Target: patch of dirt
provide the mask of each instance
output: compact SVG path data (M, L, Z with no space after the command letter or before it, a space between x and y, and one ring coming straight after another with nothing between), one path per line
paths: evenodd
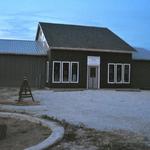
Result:
M146 144L149 143L150 143L149 139L147 137L143 137L134 133L129 132L120 130L121 131L98 131L94 129L90 129L86 128L83 126L77 126L69 124L65 122L66 123L60 123L64 126L65 130L65 134L63 140L59 143L48 149L49 150L150 150L150 147Z
M19 88L4 88L0 87L0 99L3 100L12 100L13 98L13 100L18 98Z
M36 99L34 103L32 100L32 98L26 98L19 102L18 103L18 98L19 88L0 88L0 104L8 105L12 105L25 106L39 105L41 103L38 101Z
M0 104L9 105L23 106L29 106L36 105L40 105L40 102L38 101L34 101L34 102L30 99L26 99L25 101L25 99L20 101L20 102L17 100L1 100L0 98Z
M34 123L33 123L26 121L22 121L14 119L2 118L0 118L0 123L5 123L7 126L7 132L6 139L0 140L0 150L20 150L31 146L37 144L41 142L48 137L51 133L50 129L47 128Z

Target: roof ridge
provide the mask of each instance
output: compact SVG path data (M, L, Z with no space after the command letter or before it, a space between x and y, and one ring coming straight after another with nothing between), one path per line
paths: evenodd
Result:
M60 23L56 23L52 22L54 23L44 22L39 22L39 24L43 24L54 25L58 25L69 26L76 27L80 27L87 28L85 27L89 28L93 28L102 29L107 29L108 31L108 28L107 27L103 27L91 25L79 24L70 24Z

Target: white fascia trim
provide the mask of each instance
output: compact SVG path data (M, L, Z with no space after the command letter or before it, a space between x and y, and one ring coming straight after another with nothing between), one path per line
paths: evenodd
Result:
M94 52L92 51L97 52L106 52L119 53L127 53L132 54L132 51L122 50L115 50L103 49L99 49L85 48L73 48L69 47L71 48L67 47L50 47L50 49L59 50L73 50L86 51L90 51Z
M61 83L61 61L53 61L53 65L52 74L52 83ZM59 81L54 81L54 65L55 63L59 63L60 65L59 75L60 77Z
M62 74L61 79L62 77L62 83L69 83L70 81L70 62L68 61L62 61ZM65 63L69 64L69 68L67 69L69 69L68 76L68 81L64 81L63 78L63 64Z
M71 70L70 83L79 83L79 62L73 62L72 60L71 65ZM72 81L72 64L77 64L77 81L75 82L76 81Z
M43 35L45 39L46 44L48 48L49 50L50 48L50 47L48 43L46 38L45 37L43 30L40 24L39 25L40 29L43 34ZM40 31L39 30L39 32L40 32Z

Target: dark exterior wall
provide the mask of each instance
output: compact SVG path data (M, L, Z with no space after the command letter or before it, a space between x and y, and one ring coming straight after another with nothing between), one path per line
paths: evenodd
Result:
M50 67L50 84L49 84L51 88L86 88L87 86L87 56L100 56L101 60L100 71L100 87L103 88L126 88L131 87L131 84L108 84L107 81L107 76L108 63L129 63L131 64L131 54L115 53L111 53L105 52L107 53L101 52L91 52L83 51L59 50L51 50ZM72 84L70 83L52 83L52 62L55 61L78 61L79 63L79 71L80 69L79 76L79 83ZM132 80L132 75L131 77L131 82ZM131 65L131 70L132 70L132 66Z
M26 75L28 78L29 82L32 87L37 87L44 86L45 84L45 66L46 68L45 63L47 58L43 56L37 56L11 55L0 55L0 86L3 87L19 87L23 80L24 75Z
M133 63L132 67L133 65L133 68L132 75L134 79L133 83L133 87L135 88L146 89L150 89L150 61L137 61L139 60L135 61L134 59Z

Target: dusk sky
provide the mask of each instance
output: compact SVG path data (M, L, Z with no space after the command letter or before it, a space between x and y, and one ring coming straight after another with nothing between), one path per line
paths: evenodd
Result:
M7 0L1 1L0 8L0 39L21 39L34 40L37 28L38 22L49 22L56 23L75 24L93 26L104 27L108 28L118 35L132 46L141 47L145 48L150 49L150 0L23 0L25 1L17 0Z

